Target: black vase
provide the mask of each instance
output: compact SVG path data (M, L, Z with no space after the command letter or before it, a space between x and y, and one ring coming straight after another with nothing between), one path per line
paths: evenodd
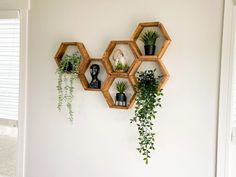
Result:
M71 63L67 63L69 64L62 69L67 72L71 72L73 68L73 65Z
M155 53L156 46L154 45L145 45L144 47L145 51L145 55L154 55Z
M121 106L126 106L127 104L127 98L125 94L123 93L116 93L116 105Z

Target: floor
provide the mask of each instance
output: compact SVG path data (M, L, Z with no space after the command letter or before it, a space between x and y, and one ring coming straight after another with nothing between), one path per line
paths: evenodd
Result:
M1 135L3 136L0 136L0 177L15 177L16 175L16 146L17 148L16 139L18 138L5 135Z
M8 126L0 124L0 177L16 177L16 170L17 144L17 128L12 126Z

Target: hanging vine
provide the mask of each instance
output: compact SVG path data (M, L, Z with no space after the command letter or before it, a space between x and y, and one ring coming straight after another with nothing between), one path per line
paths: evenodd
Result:
M60 112L63 105L64 102L68 110L69 115L69 119L72 123L73 121L72 101L73 100L74 94L74 82L77 78L78 72L78 68L81 60L81 56L76 53L72 55L66 55L63 57L57 70L58 78L57 91L58 89L58 103L57 107Z
M138 78L137 76L138 83L136 87L137 91L136 103L135 110L135 114L134 118L131 119L131 123L136 123L136 124L138 128L139 138L138 137L139 147L136 149L143 155L143 159L147 165L150 158L150 156L151 150L155 150L154 144L155 140L155 134L153 130L153 121L156 117L156 107L161 107L161 96L163 96L162 92L158 89L162 76L155 77L155 70L147 70L143 72L138 72Z

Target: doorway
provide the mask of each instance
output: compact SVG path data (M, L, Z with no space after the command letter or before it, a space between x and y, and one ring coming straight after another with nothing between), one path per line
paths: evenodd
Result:
M224 14L223 27L222 46L221 67L220 83L219 100L219 108L218 131L217 154L217 162L216 177L236 177L236 171L235 167L236 163L236 110L236 27L235 29L236 21L236 8L235 1L231 0L225 0Z
M17 159L18 145L17 140L18 134L19 102L19 96L20 56L20 20L18 11L0 11L0 177L16 177L17 173Z

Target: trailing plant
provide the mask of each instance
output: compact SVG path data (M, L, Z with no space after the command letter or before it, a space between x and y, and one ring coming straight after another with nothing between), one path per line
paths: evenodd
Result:
M127 88L127 82L124 82L120 81L122 82L117 82L116 84L116 88L119 93L124 93Z
M131 119L131 123L135 122L138 128L139 137L138 139L139 143L139 147L136 149L143 155L143 159L147 165L150 157L150 154L151 150L155 150L154 145L155 138L155 134L153 131L153 121L156 117L155 113L157 113L155 109L157 107L161 107L161 96L163 96L162 92L158 89L162 76L155 77L154 72L155 74L155 70L147 70L142 72L138 72L138 78L137 76L138 84L136 85L137 93L135 111L135 116Z
M57 70L58 78L57 91L58 89L58 103L57 107L60 112L63 104L64 103L65 103L68 110L69 115L69 119L72 123L73 121L72 101L74 94L73 95L74 87L74 82L77 78L78 71L78 67L80 63L81 59L81 56L76 53L75 54L69 55L65 55L60 62L59 66Z
M126 63L124 64L120 63L122 62L118 62L116 66L115 64L115 70L119 70L126 71L130 68L129 67Z
M145 45L155 45L156 41L159 36L159 35L156 31L152 30L148 30L150 31L143 32L140 37L140 39L144 44Z

